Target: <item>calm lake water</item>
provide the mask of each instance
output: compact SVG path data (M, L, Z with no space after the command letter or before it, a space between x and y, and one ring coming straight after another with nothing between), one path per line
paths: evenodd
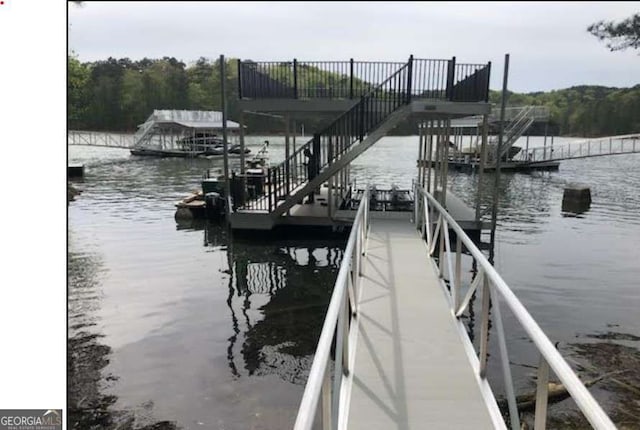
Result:
M132 158L124 149L69 147L69 161L86 163L86 177L75 185L83 191L68 207L69 311L69 428L146 429L290 429L295 417L341 258L344 241L338 239L259 242L231 238L223 228L205 223L176 224L173 203L198 187L204 169L222 165L222 161ZM498 271L581 377L587 379L613 371L626 371L602 381L590 388L621 427L640 429L640 191L640 154L564 161L557 173L503 175L495 261ZM354 163L351 174L363 185L369 179L383 187L393 183L407 188L416 172L417 137L386 137ZM508 312L505 323L518 393L531 390L538 356ZM563 186L571 181L590 184L593 202L589 211L578 216L564 216L561 211ZM450 188L472 206L476 176L451 172ZM555 427L581 427L582 422L574 417L570 400L551 407ZM272 162L282 158L283 138L270 138ZM502 391L496 359L490 366L498 396ZM265 138L250 137L249 142L254 151ZM531 138L530 146L541 145L541 138ZM491 206L488 196L482 207Z

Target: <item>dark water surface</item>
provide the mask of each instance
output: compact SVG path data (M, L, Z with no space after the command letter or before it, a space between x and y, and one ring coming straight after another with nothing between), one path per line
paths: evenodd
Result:
M87 163L86 178L76 186L84 191L69 206L69 428L146 429L280 429L292 426L342 255L343 240L284 240L266 243L229 238L225 229L204 223L175 224L173 203L198 186L203 170L222 161L171 159L135 159L124 150L70 147L69 161ZM564 161L559 172L541 175L506 174L503 179L495 264L499 272L584 380L612 371L626 371L594 385L592 390L622 428L640 428L640 197L640 155ZM351 173L363 184L371 176L377 184L409 186L416 167L417 137L390 137L384 139L355 163ZM519 392L531 390L538 357L511 315L503 311L514 375ZM564 184L575 181L590 184L593 202L589 211L576 217L560 212ZM452 173L450 184L456 194L473 204L475 176ZM579 427L583 424L573 416L571 403L566 401L552 407L555 427ZM273 162L282 157L281 138L271 138ZM499 374L497 364L491 364L490 373ZM251 138L255 148L264 138ZM499 377L494 388L501 395Z

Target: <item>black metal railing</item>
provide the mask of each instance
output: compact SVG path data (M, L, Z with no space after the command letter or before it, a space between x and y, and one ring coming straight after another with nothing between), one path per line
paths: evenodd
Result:
M303 97L344 97L362 93L359 102L279 164L270 168L266 174L259 177L247 177L248 199L240 209L274 212L280 201L286 199L296 190L336 161L356 143L365 139L366 135L377 128L387 117L401 106L409 103L413 97L472 102L488 101L490 70L491 64L456 64L455 57L450 60L411 59L376 86L358 78L358 86L353 84L356 66L354 62L341 62L239 63L241 95L248 97L250 93L256 98L305 96ZM320 70L320 66L333 69L334 79L326 81L327 86L319 91L317 76L300 72L302 63L311 70ZM386 70L393 70L395 63L366 63L372 65L362 77L374 81ZM344 63L349 65L349 80L344 73Z
M451 64L451 60L439 59L413 59L413 71L412 94L416 98L447 99L447 86L449 79Z
M367 62L350 60L346 61L299 61L295 59L291 62L255 62L238 60L238 84L240 98L256 99L261 98L291 98L298 99L321 98L352 99L361 97L366 94L392 74L406 64L399 62Z
M388 116L400 107L409 103L411 98L412 66L414 61L410 61L377 86L361 97L359 102L319 133L314 134L313 138L299 148L281 163L269 169L264 194L246 202L241 209L252 210L267 210L271 212L278 206L278 202L287 198L298 188L336 162L358 142L363 141L367 135L383 123Z
M251 99L280 98L304 99L319 98L344 99L356 99L367 94L407 64L395 62L337 61L299 61L295 59L287 62L255 62L238 60L238 84L240 98ZM452 59L414 59L410 94L416 97L455 101L488 101L488 91L490 71L490 64L457 64L454 56Z
M248 61L243 62L238 59L238 89L240 98L295 98L295 80L294 67L292 62L261 62L259 63Z
M491 63L486 64L455 64L453 75L453 80L454 84L450 93L449 101L468 102L488 102L489 98L489 87Z

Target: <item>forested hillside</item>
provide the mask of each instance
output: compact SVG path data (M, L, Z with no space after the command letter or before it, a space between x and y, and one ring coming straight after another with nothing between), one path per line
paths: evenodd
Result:
M174 58L133 60L109 58L103 61L83 63L73 56L68 57L68 129L116 131L133 131L156 109L220 110L220 80L218 62L202 58L189 66ZM551 113L550 131L561 135L578 136L596 136L640 132L640 84L632 88L610 88L599 86L580 86L554 91L523 94L509 93L509 105L519 105L532 104L549 106ZM230 119L237 119L239 112L237 101L237 60L227 59L226 78L227 103ZM247 114L246 123L250 133L282 131L284 127L280 120ZM308 134L327 122L327 118L320 117L304 122ZM406 125L398 127L397 133L413 133L412 127ZM493 103L500 103L500 92L492 91L490 98ZM329 72L318 72L320 76Z

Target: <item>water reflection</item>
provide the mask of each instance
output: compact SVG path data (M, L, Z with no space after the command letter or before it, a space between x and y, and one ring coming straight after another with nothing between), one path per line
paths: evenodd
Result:
M204 234L204 246L212 252L224 252L227 260L227 268L220 270L228 275L226 304L229 310L231 334L228 339L227 356L229 372L235 378L255 376L276 375L286 382L303 385L306 381L340 264L342 260L345 238L294 240L281 240L232 237L227 227L201 220L190 220L176 223L176 229L185 231L202 230Z
M227 351L229 369L233 377L275 374L285 381L296 384L304 384L317 344L337 273L342 259L344 242L340 240L256 242L234 238L228 243L227 250L230 274L228 289L227 305L230 311L232 332ZM224 228L208 225L205 229L207 246L220 246L224 240Z
M74 429L172 430L179 428L174 423L167 421L155 421L148 419L140 423L134 411L114 409L118 397L108 392L119 378L106 370L111 360L112 348L104 343L100 327L101 322L97 316L101 305L101 280L105 270L100 254L93 252L78 252L74 250L74 233L70 232L70 244L68 254L68 307L67 386L68 411L67 418L67 428ZM152 416L153 401L141 406L147 416Z

